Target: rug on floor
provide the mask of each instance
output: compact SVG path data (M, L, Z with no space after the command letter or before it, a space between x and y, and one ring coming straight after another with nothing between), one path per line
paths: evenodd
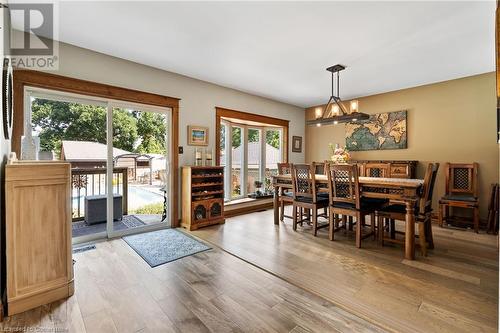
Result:
M72 237L77 237L81 236L94 234L106 231L106 222L91 225L87 225L84 221L77 221L72 223ZM122 220L118 220L113 222L113 230L123 230L138 227L146 224L134 215L124 215Z
M172 229L164 229L156 231L122 237L124 241L142 257L151 267L155 267L184 257L211 249L210 247L182 232Z

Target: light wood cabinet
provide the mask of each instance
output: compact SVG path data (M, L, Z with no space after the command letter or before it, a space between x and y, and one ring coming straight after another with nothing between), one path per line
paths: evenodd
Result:
M190 230L194 230L201 227L215 224L224 223L224 180L223 167L204 167L184 166L182 170L182 226Z
M8 314L11 315L70 296L74 293L71 235L71 203L70 164L59 162L17 162L6 166L5 176L6 182L6 258Z

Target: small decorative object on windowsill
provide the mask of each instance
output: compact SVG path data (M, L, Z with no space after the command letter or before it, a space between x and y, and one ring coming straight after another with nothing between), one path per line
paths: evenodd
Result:
M195 151L195 165L198 166L202 166L203 164L202 153L202 149L200 148L196 148Z
M254 182L255 187L256 189L256 193L255 191L256 196L260 196L262 195L262 191L261 191L263 183L261 181L257 180L255 181Z
M263 182L259 180L255 180L257 181L254 181L255 191L254 193L250 193L248 194L248 198L257 199L264 199L271 198L273 197L273 193L269 193L265 191Z
M205 166L213 166L212 149L208 149L206 152L205 157Z
M331 158L332 162L336 164L345 164L349 162L351 158L349 151L345 147L343 148L338 145L340 144L335 144L335 146L331 143L330 142L329 147L332 153Z

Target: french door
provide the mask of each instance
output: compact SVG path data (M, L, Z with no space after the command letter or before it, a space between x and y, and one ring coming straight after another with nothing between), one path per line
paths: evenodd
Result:
M85 242L100 238L113 237L171 226L172 188L172 177L170 166L172 156L171 135L172 115L170 109L103 99L36 88L26 87L25 92L25 135L23 139L25 151L31 146L36 155L32 158L50 160L63 160L69 162L72 168L71 191L73 243Z
M270 182L271 176L277 172L277 164L283 160L283 129L279 127L258 126L233 122L226 120L221 120L220 128L221 132L220 153L221 158L220 165L224 166L225 186L225 200L228 201L236 200L245 198L249 195L266 195L271 191Z

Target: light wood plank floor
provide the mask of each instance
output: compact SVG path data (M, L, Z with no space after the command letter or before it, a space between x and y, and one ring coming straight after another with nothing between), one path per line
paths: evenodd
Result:
M371 238L363 241L361 250L354 247L354 235L336 234L337 241L328 241L327 229L322 229L317 237L312 237L310 227L298 228L298 232L293 232L290 219L278 226L274 226L272 210L227 219L226 224L198 230L192 234L218 245L225 250L274 274L293 284L323 297L360 316L396 332L496 332L498 323L498 259L497 240L495 236L460 230L446 229L434 226L435 249L425 258L418 253L415 261L404 260L402 247L395 245L380 247Z
M383 330L325 300L288 283L216 248L160 266L152 268L121 239L96 244L97 249L75 254L75 271L76 293L71 298L6 318L0 327L0 331L23 331L108 333L115 332L294 332L383 332Z

